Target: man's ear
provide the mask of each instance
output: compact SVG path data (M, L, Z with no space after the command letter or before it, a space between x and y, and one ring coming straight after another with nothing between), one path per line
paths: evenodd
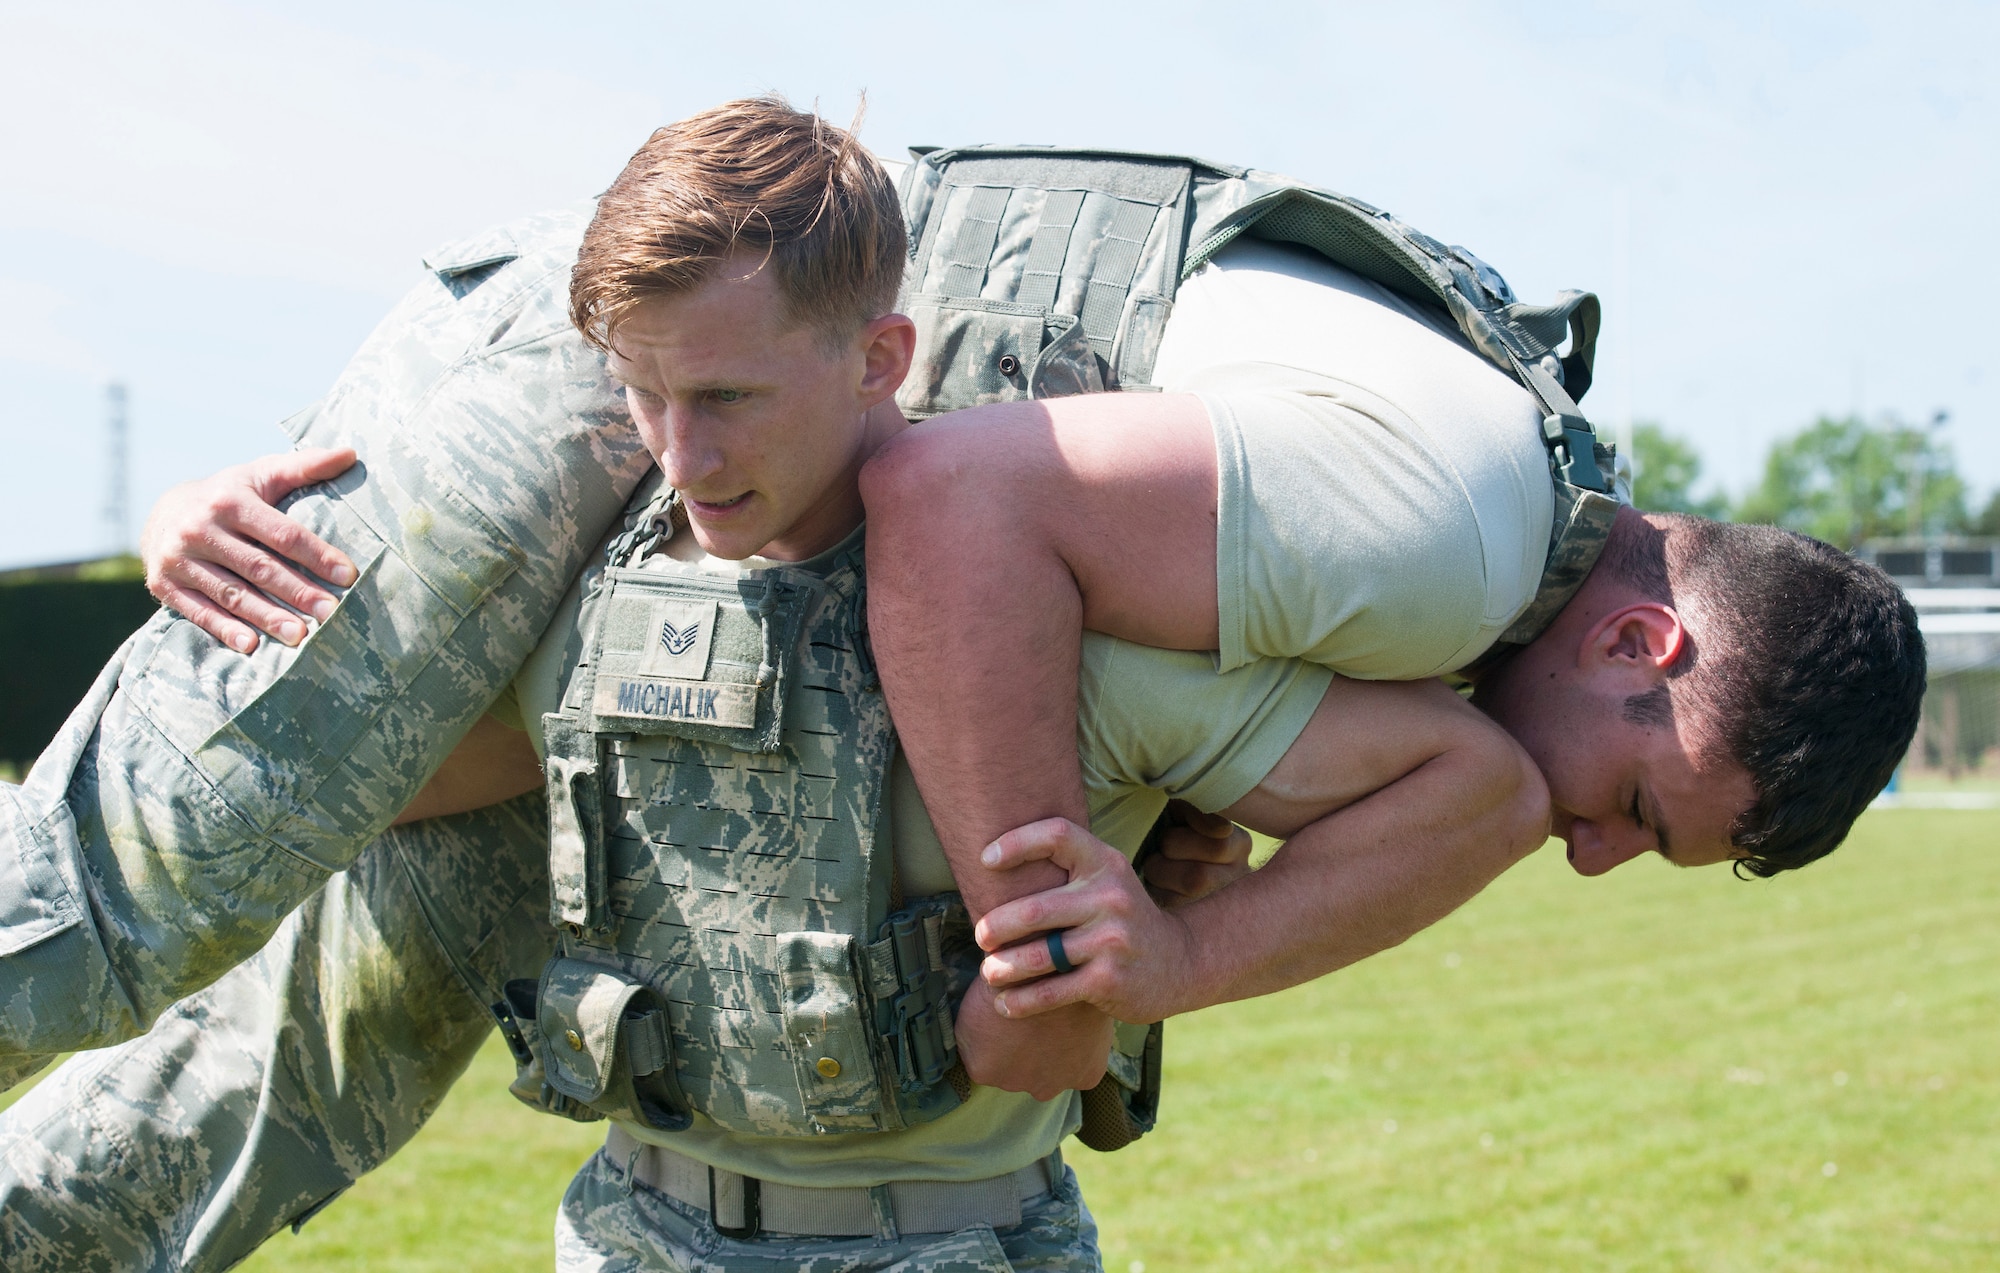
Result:
M916 331L913 319L894 312L875 318L865 325L859 337L864 358L864 372L859 386L864 410L871 408L894 395L908 374L913 362Z
M1665 679L1690 647L1689 634L1674 608L1653 601L1624 606L1602 617L1588 630L1578 655L1585 672L1601 672L1630 683L1623 693L1640 693Z

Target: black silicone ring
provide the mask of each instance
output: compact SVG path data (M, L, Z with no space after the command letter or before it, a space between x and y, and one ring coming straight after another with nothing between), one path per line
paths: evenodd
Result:
M1055 972L1065 974L1073 971L1075 966L1068 958L1063 945L1062 930L1048 932L1045 940Z

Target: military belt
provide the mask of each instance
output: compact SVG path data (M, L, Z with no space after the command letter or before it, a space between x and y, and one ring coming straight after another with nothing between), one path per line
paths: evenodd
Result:
M631 1178L707 1215L721 1235L741 1239L762 1233L822 1237L854 1237L952 1233L981 1222L1000 1230L1020 1224L1024 1204L1048 1194L1061 1174L1060 1157L1054 1154L1011 1173L971 1182L903 1181L876 1187L803 1187L764 1181L715 1168L671 1149L640 1142L615 1124L608 1135L604 1152L615 1167L629 1170Z

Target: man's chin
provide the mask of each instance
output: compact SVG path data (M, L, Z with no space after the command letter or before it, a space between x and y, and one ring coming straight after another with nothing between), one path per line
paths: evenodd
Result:
M721 560L738 561L758 555L765 542L756 532L733 528L720 530L704 525L698 518L691 515L689 521L697 543L708 556Z

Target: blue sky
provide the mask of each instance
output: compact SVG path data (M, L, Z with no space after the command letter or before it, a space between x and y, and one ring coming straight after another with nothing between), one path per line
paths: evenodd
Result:
M1491 261L1530 299L1578 285L1604 296L1607 324L1591 415L1656 420L1696 441L1712 473L1733 490L1752 480L1768 442L1826 412L1952 413L1946 433L1981 499L2000 483L2000 368L1991 352L2000 117L1993 91L2000 8L1990 4L1089 4L932 5L569 3L267 5L204 3L0 4L0 566L85 556L107 548L103 383L130 385L134 519L169 484L279 446L274 422L316 399L436 243L598 190L653 127L730 97L775 89L844 121L867 89L866 141L885 155L911 143L1072 142L1185 152L1279 170L1359 196Z

